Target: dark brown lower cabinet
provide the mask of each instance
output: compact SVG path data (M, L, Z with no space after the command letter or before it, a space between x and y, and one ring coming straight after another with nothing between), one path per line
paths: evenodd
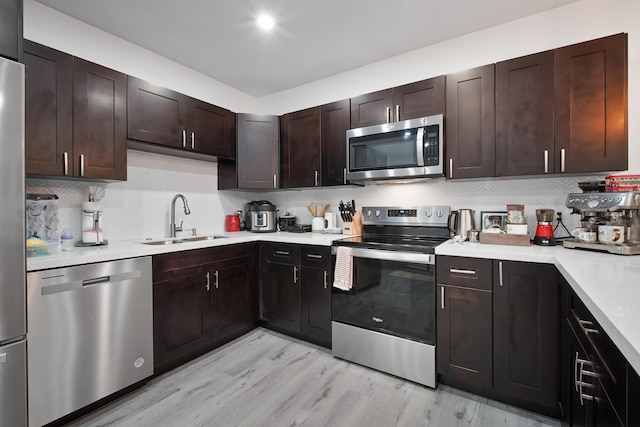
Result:
M325 347L331 348L331 304L332 284L331 251L329 247L315 246L302 246L301 251L301 267L300 271L301 289L301 334L307 340Z
M437 314L437 367L439 378L442 383L520 407L553 416L559 417L558 396L558 293L554 265L458 257L437 256L438 301Z
M227 246L161 254L153 257L154 292L154 365L156 374L170 369L245 333L257 326L258 301L257 282L255 275L255 244L239 244Z
M628 368L628 389L627 404L628 412L627 414L628 426L640 426L640 376L630 365Z
M267 262L261 270L262 275L266 285L268 302L268 325L282 332L296 334L300 332L301 307L300 306L300 286L297 278L299 266L294 265L282 264L271 262Z

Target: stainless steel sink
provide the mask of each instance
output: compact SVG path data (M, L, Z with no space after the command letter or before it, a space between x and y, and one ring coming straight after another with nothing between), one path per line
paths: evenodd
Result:
M161 239L155 240L148 240L140 242L139 243L147 245L169 245L181 243L195 242L202 241L226 238L226 236L209 235L205 236L192 236L188 237L168 238Z

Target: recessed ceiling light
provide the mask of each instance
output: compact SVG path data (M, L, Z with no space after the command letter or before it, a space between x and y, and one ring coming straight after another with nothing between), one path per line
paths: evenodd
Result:
M257 24L260 29L267 31L271 30L275 26L275 22L273 17L268 14L264 13L260 15L259 15L256 21Z

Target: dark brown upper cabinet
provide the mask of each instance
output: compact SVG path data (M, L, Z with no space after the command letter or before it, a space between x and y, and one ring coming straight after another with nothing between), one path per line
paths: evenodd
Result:
M25 111L26 169L29 176L82 178L98 180L126 180L126 75L107 68L32 42L24 40L25 82Z
M555 155L556 171L560 173L585 173L599 171L609 171L626 170L628 166L627 121L627 34L619 34L565 47L556 50L555 97Z
M282 188L316 187L320 185L321 168L320 159L320 106L286 114L281 117L281 158Z
M496 147L495 138L495 64L490 64L446 76L446 102L445 131L446 157L448 159L447 172L447 178L462 178L491 177L495 175L495 151Z
M23 0L0 0L0 56L15 60L22 61L23 37Z
M237 155L235 160L219 160L218 167L218 189L277 189L280 183L279 162L279 148L280 126L279 117L274 115L261 115L237 113Z
M346 132L350 127L350 104L348 99L335 102L321 106L321 127L320 131L321 139L321 180L322 186L333 186L346 184Z
M495 155L496 159L495 172L496 176L542 175L554 172L554 50L496 63L496 150Z
M153 145L163 147L175 149L174 154L191 153L227 158L233 158L235 154L235 114L227 110L150 83L134 77L129 76L127 101L128 105L128 139L152 144L152 146L144 146L134 145L138 148L154 150Z
M440 114L444 113L445 85L445 76L436 77L384 90L362 95L351 99L351 128L356 128Z

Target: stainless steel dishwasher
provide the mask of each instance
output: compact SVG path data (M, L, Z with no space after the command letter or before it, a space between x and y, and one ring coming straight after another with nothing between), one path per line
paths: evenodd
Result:
M126 387L153 375L153 326L151 257L145 257L28 273L27 277L28 367L28 402L29 426L40 426L56 420Z

